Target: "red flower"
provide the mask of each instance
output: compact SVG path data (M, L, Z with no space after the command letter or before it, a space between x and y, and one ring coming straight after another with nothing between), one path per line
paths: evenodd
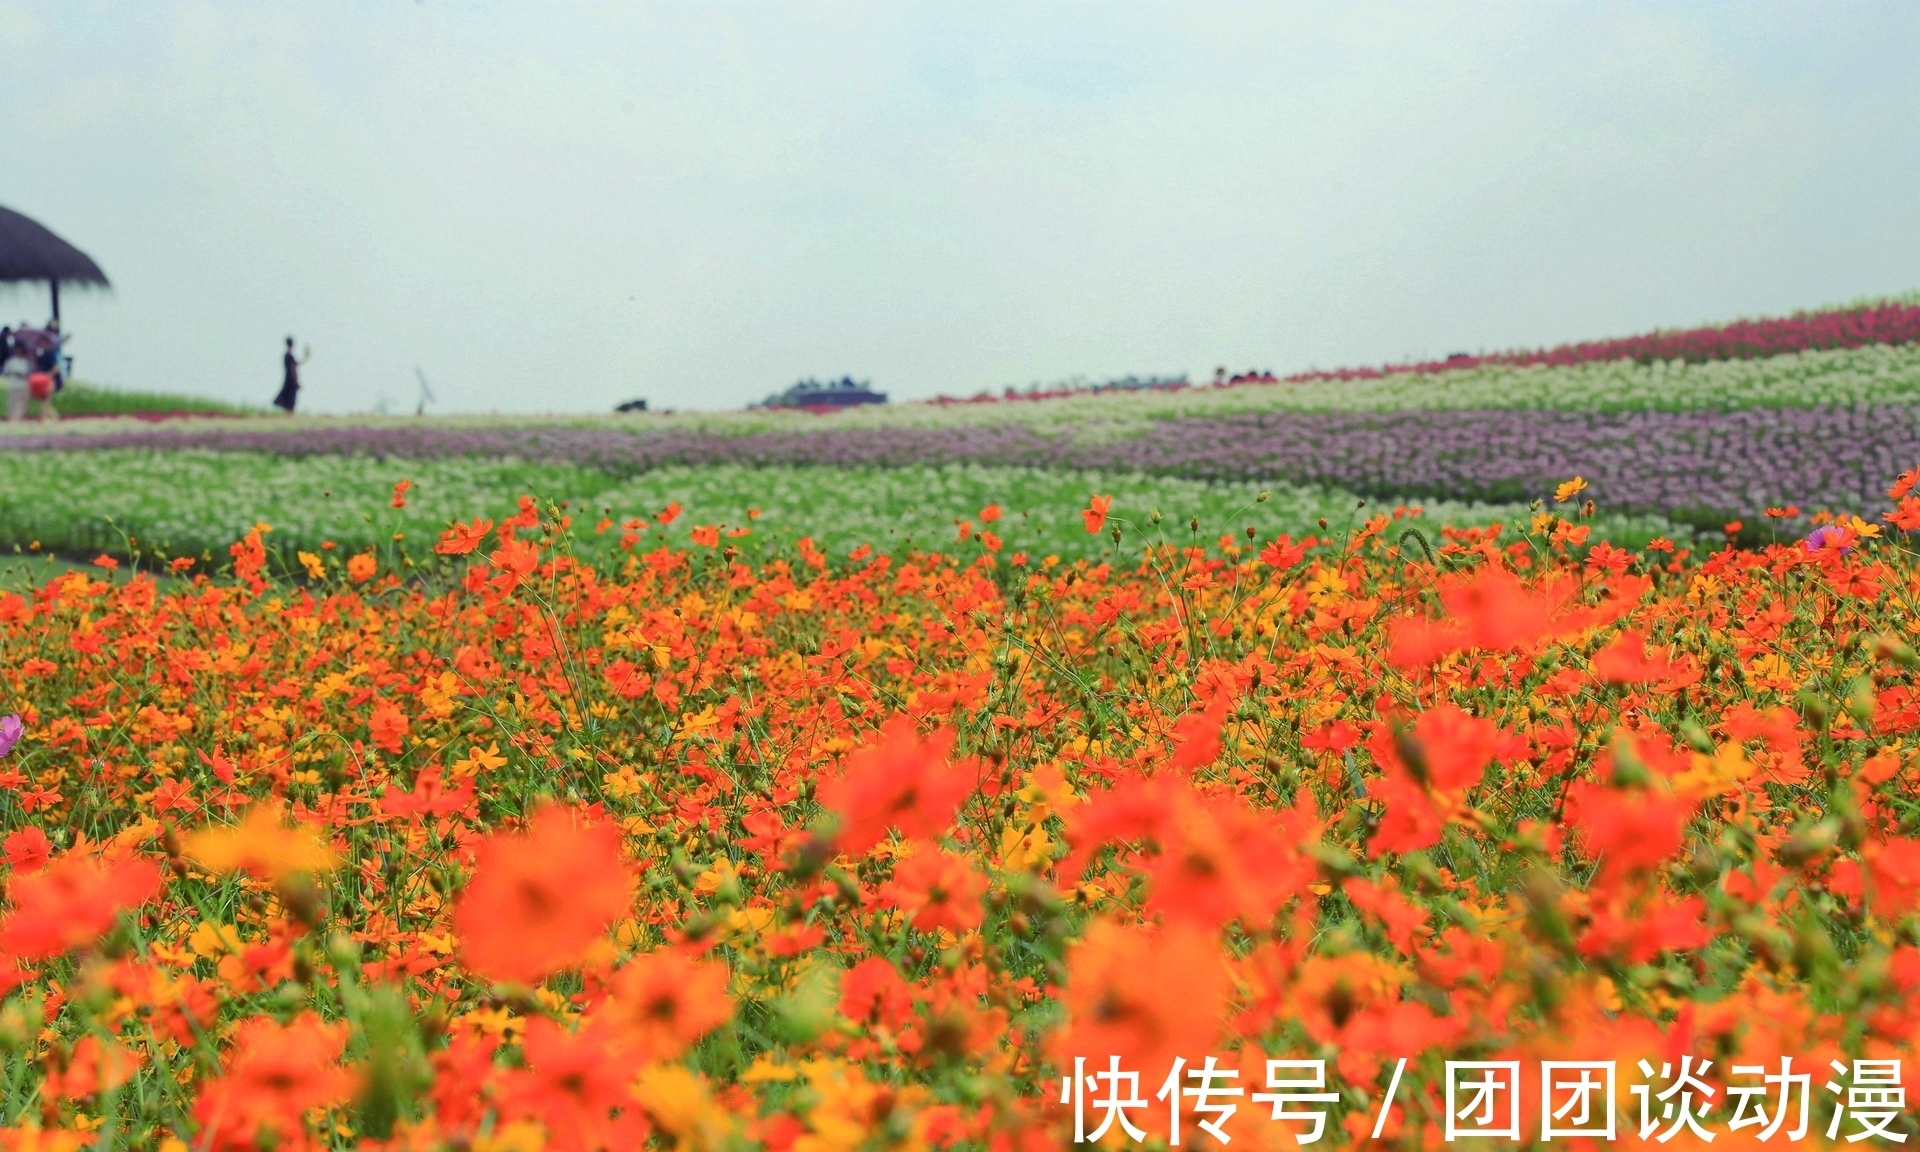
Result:
M633 1052L643 1063L675 1059L696 1041L731 1018L731 1002L727 996L728 972L721 964L698 961L678 950L663 950L638 956L612 977L608 997L591 1013L592 1026L603 1030L617 1047Z
M1378 726L1368 748L1384 775L1367 786L1385 804L1385 815L1369 846L1374 855L1384 852L1405 853L1438 844L1445 823L1460 814L1466 791L1480 784L1485 770L1502 745L1501 732L1493 723L1473 716L1448 703L1425 711L1397 739L1388 725Z
M35 872L45 865L51 855L51 844L44 832L37 826L31 825L7 836L4 841L4 854L9 867L17 873Z
M652 679L647 673L624 658L618 656L604 668L603 675L609 686L625 699L636 699L646 694L652 686Z
M410 722L405 712L395 703L385 700L377 700L374 705L369 725L369 732L378 748L392 754L398 754L402 748L402 743L410 729Z
M539 563L538 549L533 545L514 537L490 554L489 559L501 574L496 578L501 592L510 591L531 574Z
M1214 931L1236 918L1252 931L1265 928L1287 901L1306 892L1316 868L1298 849L1318 839L1309 799L1284 812L1258 811L1230 798L1203 797L1184 785L1174 792L1171 816L1161 842L1162 850L1143 864L1150 881L1147 908L1169 923L1186 921Z
M575 1033L544 1017L530 1020L522 1044L527 1068L508 1075L503 1090L502 1112L508 1117L536 1119L547 1129L549 1148L571 1150L638 1148L646 1144L648 1128L629 1090L644 1063L634 1054L609 1047L603 1034L589 1030Z
M1070 951L1065 995L1066 1027L1053 1033L1050 1045L1056 1065L1072 1068L1074 1056L1086 1057L1089 1065L1104 1068L1110 1057L1118 1056L1123 1067L1142 1070L1168 1068L1175 1057L1214 1051L1229 990L1229 976L1218 944L1208 933L1192 927L1172 926L1157 932L1137 927L1122 927L1101 918L1091 924L1083 940Z
M986 890L986 880L971 864L969 858L938 849L924 846L897 864L887 897L902 909L913 926L924 931L943 929L957 936L980 925L983 919L982 899Z
M1315 542L1312 537L1308 537L1296 544L1288 534L1283 533L1260 552L1260 559L1269 566L1277 570L1284 571L1293 567L1303 559L1309 549Z
M1359 729L1345 721L1338 721L1302 735L1301 747L1311 750L1329 751L1336 754L1343 753L1357 744L1361 736Z
M1920 483L1920 468L1915 468L1901 473L1887 491L1888 498L1900 501Z
M154 896L160 889L160 872L152 862L128 856L111 863L70 853L43 871L16 876L9 887L14 910L0 923L0 951L28 960L49 958L92 943L112 927L120 909L138 906Z
M1692 803L1648 788L1620 788L1582 780L1567 788L1566 820L1588 852L1599 859L1600 869L1594 881L1597 886L1611 885L1628 876L1653 869L1677 853L1683 845L1685 827L1692 814ZM1598 766L1604 777L1609 757L1603 756Z
M391 500L391 507L398 509L405 507L407 503L406 494L412 486L412 481L408 479L401 479L394 484Z
M1646 650L1648 641L1645 633L1635 630L1628 630L1615 637L1608 645L1596 652L1591 661L1592 671L1603 680L1618 683L1633 683L1665 680L1672 676L1674 670L1670 662L1663 657L1648 657Z
M454 523L441 535L433 550L443 555L463 555L471 553L483 543L486 536L493 528L493 521L486 519L477 519L468 524Z
M43 1094L74 1099L90 1097L104 1091L111 1092L127 1083L143 1062L140 1055L110 1038L103 1042L88 1033L76 1043L63 1068L49 1067L46 1081L42 1088Z
M1112 503L1112 496L1096 495L1091 498L1088 508L1081 512L1086 531L1090 534L1098 534L1103 528Z
M263 1147L292 1150L313 1147L302 1118L310 1110L344 1102L352 1089L352 1078L340 1061L346 1042L340 1026L326 1024L310 1014L304 1014L285 1026L267 1017L251 1017L240 1025L224 1075L204 1086L193 1112L203 1131L195 1146L226 1152L246 1152Z
M535 813L524 836L495 834L482 841L477 849L473 879L455 905L453 920L467 966L488 979L534 984L554 972L582 963L610 926L630 909L635 879L620 855L620 829L563 807L549 806Z
M1708 928L1705 904L1699 896L1688 896L1674 903L1658 902L1629 911L1616 903L1597 909L1578 942L1580 953L1591 958L1614 957L1630 964L1648 963L1664 951L1700 948L1712 940L1713 932Z
M1185 714L1175 723L1173 733L1175 748L1169 762L1171 768L1188 774L1214 762L1222 751L1220 732L1228 712L1234 703L1231 692L1221 690L1202 712Z
M880 956L869 956L847 971L841 979L840 1013L849 1020L865 1026L878 1026L897 1033L912 1017L913 991L888 959Z
M951 824L961 804L975 787L979 768L970 760L952 764L948 758L956 737L950 728L921 741L910 717L896 716L881 730L878 741L850 755L846 773L820 790L819 802L840 818L833 842L843 852L859 856L884 839L891 828L906 837L937 840Z
M1399 668L1424 667L1449 652L1472 648L1500 651L1524 650L1550 638L1575 634L1611 622L1630 608L1649 584L1644 580L1615 579L1616 595L1604 605L1594 608L1568 607L1579 588L1568 580L1549 579L1529 588L1503 566L1491 564L1481 566L1472 576L1448 582L1440 592L1448 619L1402 618L1389 623L1389 661Z
M1864 852L1874 911L1885 922L1891 922L1920 906L1920 842L1903 838L1869 845Z
M413 791L404 793L393 787L380 800L380 808L386 815L399 817L418 816L446 816L465 810L475 802L476 794L470 782L449 791L438 768L423 771L416 780Z

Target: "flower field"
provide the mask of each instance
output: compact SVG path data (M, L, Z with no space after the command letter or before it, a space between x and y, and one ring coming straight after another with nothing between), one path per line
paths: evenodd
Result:
M141 427L107 419L0 431L0 682L0 1152L378 1149L394 1152L1028 1152L1065 1147L1828 1146L1903 1142L1920 1132L1903 1083L1920 1021L1920 553L1920 304L1899 299L1776 320L1278 383L1092 394L1018 404L897 405L825 417L772 413L570 419L226 419Z
M387 471L405 475L444 460L514 461L495 473L527 473L534 481L476 485L459 515L507 515L521 490L570 500L638 481L642 505L666 493L644 479L668 470L678 483L714 468L707 491L734 484L742 468L853 470L878 490L912 491L913 480L885 481L880 470L959 467L1069 473L1059 483L1075 491L1178 480L1240 483L1301 494L1291 506L1409 502L1458 527L1512 520L1515 510L1468 505L1528 505L1568 474L1585 475L1602 506L1638 522L1595 525L1602 537L1624 544L1757 524L1768 508L1799 507L1787 526L1804 533L1815 510L1845 511L1868 506L1886 477L1920 455L1920 343L1909 339L1920 305L1904 300L1763 321L1426 366L1431 369L1343 371L1285 383L1092 393L1024 403L875 405L826 416L765 411L568 418L211 419L157 426L101 420L0 430L0 455L9 474L3 513L33 539L71 541L118 535L100 524L101 506L59 521L74 481L93 491L120 475L141 475L136 498L166 511L118 517L119 531L195 551L215 547L258 517L285 528L329 518L328 510L289 493L330 490L337 457L394 461ZM932 545L962 512L880 514L866 495L823 480L798 535L846 530L883 548L907 539ZM221 469L235 478L272 471L282 479L261 488L179 482L204 468L169 461L204 452L313 462L310 468L277 469L258 463ZM1065 521L1044 547L1086 555ZM1325 514L1317 510L1277 527L1298 533ZM715 516L764 505L748 493ZM959 505L1000 498L983 487ZM326 532L353 532L332 517Z
M226 549L230 574L182 557L165 583L73 571L0 603L8 710L0 725L5 912L0 914L0 1145L14 1149L1053 1149L1101 1132L1108 1143L1437 1147L1480 1120L1455 1070L1515 1068L1512 1146L1556 1133L1683 1146L1911 1137L1917 1125L1885 1080L1911 1064L1920 980L1920 807L1911 773L1920 725L1920 659L1910 647L1920 567L1899 529L1920 528L1910 472L1884 522L1824 522L1814 540L1708 554L1596 545L1579 482L1516 531L1499 525L1418 537L1388 514L1301 540L1260 525L1260 501L1206 525L1128 523L1105 493L1054 509L1110 550L1077 560L991 549L824 550L811 538L749 557L717 527L656 508L644 540L595 564L579 559L591 516L525 500L511 518L455 523L421 541L449 567L426 580L385 551L325 550L282 573L257 528ZM1562 1110L1540 1061L1605 1063L1608 1104ZM1010 528L998 505L972 510L968 540Z
M1812 350L1907 344L1920 341L1920 302L1909 296L1795 314L1790 317L1743 321L1608 340L1586 341L1544 349L1481 355L1456 355L1446 360L1373 369L1354 369L1303 373L1286 378L1292 381L1371 378L1398 373L1428 373L1491 364L1530 365L1568 365L1601 361L1681 361L1693 363L1766 358Z
M0 453L0 540L12 541L24 555L53 551L84 561L102 552L144 564L186 555L224 566L227 545L264 519L270 566L288 576L304 576L297 551L321 554L337 567L341 555L369 550L410 572L444 564L430 546L448 521L511 515L520 494L532 492L565 504L583 523L572 544L575 555L603 565L667 539L684 546L689 528L703 524L728 533L729 545L751 560L809 538L841 554L864 544L892 552L916 547L990 551L978 529L990 528L995 549L1096 560L1116 547L1106 536L1088 536L1075 510L1092 490L1112 495L1117 515L1144 523L1156 509L1180 522L1197 518L1208 533L1254 525L1263 533L1313 534L1321 518L1339 529L1366 519L1358 496L1334 487L1199 481L1175 477L976 465L840 468L739 465L663 466L626 477L564 462L533 463L466 456L402 460L356 455L291 458L244 452L116 450L93 453ZM1432 533L1443 526L1524 522L1526 505L1426 501L1409 523ZM1692 531L1656 516L1606 515L1593 522L1597 534L1626 544L1666 536L1686 546ZM977 510L997 503L1006 515L990 526L979 523ZM685 509L677 523L662 526L655 515L671 503ZM393 506L393 486L402 479L410 485L400 507Z

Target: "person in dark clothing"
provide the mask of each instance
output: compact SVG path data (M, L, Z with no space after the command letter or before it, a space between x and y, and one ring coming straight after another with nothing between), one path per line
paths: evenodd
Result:
M280 391L272 403L290 415L294 412L300 384L297 371L311 356L310 345L298 359L294 353L294 338L290 335L286 339L283 361L283 384Z

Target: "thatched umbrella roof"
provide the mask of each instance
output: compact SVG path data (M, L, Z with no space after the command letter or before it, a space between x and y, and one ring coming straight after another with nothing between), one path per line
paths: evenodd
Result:
M0 282L39 281L87 285L110 286L106 276L91 258L32 219L0 206Z
M0 283L43 280L49 286L53 319L57 322L60 316L59 289L61 283L110 287L108 280L92 259L32 219L0 206Z

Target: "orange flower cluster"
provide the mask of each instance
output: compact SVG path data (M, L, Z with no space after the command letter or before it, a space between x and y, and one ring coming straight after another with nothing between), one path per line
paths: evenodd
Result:
M1073 1141L1060 1075L1118 1058L1151 1090L1172 1063L1217 1057L1253 1093L1273 1060L1324 1060L1332 1097L1326 1144L1368 1143L1388 1081L1406 1083L1378 1138L1401 1148L1440 1146L1445 1062L1578 1059L1759 1065L1909 1058L1920 1027L1920 659L1911 648L1920 566L1904 544L1853 518L1807 542L1695 558L1583 546L1584 526L1544 511L1524 537L1477 529L1402 552L1382 515L1338 542L1222 536L1212 548L1152 546L1122 562L802 551L752 568L710 547L631 555L613 572L572 560L564 511L524 499L515 517L453 525L436 549L468 566L444 585L374 571L276 584L266 525L233 547L234 576L101 581L76 571L0 602L0 675L19 724L0 722L0 1148L628 1150L1051 1149ZM1295 1146L1251 1104L1235 1146ZM1108 528L1104 497L1083 510L1090 532Z

